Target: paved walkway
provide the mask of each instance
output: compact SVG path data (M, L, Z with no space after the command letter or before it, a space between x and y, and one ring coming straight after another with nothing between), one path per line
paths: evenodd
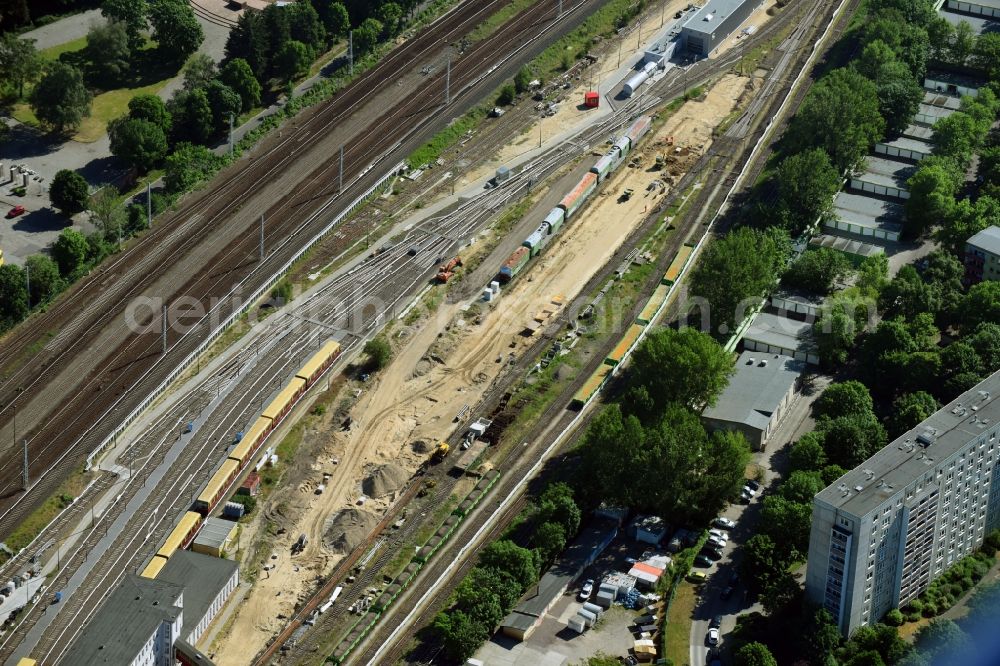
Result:
M27 32L21 35L22 39L36 39L36 48L40 50L63 44L86 36L93 24L102 24L106 22L99 10L94 9L60 19L49 24Z

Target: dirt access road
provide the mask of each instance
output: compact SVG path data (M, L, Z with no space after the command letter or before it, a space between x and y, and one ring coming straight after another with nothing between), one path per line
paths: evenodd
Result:
M255 654L284 623L279 615L289 616L298 600L311 590L317 577L327 575L342 557L325 546L328 522L343 510L357 506L362 480L373 467L393 462L413 474L427 455L413 451L415 441L435 442L451 434L453 418L463 405L474 405L501 372L508 354L520 355L531 343L519 334L536 313L552 306L553 298L568 302L593 274L619 251L619 245L661 195L661 191L646 193L645 188L658 175L643 168L622 168L605 184L597 197L572 221L538 259L493 304L442 303L434 313L409 326L398 326L390 334L396 354L390 366L369 384L347 383L345 395L360 388L363 392L351 411L353 422L350 431L340 432L339 422L329 418L305 435L318 449L307 471L291 479L267 501L270 507L279 507L284 532L272 545L275 566L257 580L230 625L210 649L220 666L243 664L246 655ZM749 79L728 75L701 100L688 102L649 139L639 154L647 154L642 167L648 167L668 136L704 150L711 138L711 128L729 114ZM385 511L395 495L367 500L362 510L376 514ZM306 533L310 542L303 554L294 558L286 554L299 533ZM241 539L243 551L260 529L260 516ZM538 204L525 216L528 221L542 219L549 208ZM322 496L313 493L324 472L333 473ZM616 193L631 187L638 194L619 204ZM491 256L485 260L498 265L501 258Z

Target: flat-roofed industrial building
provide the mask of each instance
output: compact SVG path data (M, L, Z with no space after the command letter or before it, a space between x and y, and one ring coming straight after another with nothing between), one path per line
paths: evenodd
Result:
M763 0L709 0L682 25L680 38L685 50L703 57L709 56L742 24L748 19L753 12L763 4Z

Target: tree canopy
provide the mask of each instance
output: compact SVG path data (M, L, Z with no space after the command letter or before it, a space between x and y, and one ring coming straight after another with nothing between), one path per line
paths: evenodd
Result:
M54 177L49 189L50 202L65 215L72 215L85 209L89 195L89 187L85 179L77 172L65 169L57 172Z
M70 65L60 62L50 64L48 71L31 92L30 103L33 111L40 121L58 132L75 129L85 117L89 116L92 97L85 85L80 71Z
M121 118L110 123L108 129L111 153L144 174L162 161L168 150L167 139L162 129L151 121Z
M159 0L149 8L149 19L153 29L153 36L162 51L170 58L178 62L197 51L204 39L204 33L190 5L183 0Z
M7 32L0 35L0 79L11 84L16 90L18 98L23 97L24 85L37 79L42 71L42 60L35 47L36 40L19 38L13 33Z
M820 148L814 148L785 157L778 165L776 177L778 192L778 215L783 226L793 235L797 235L822 217L830 214L833 207L833 199L841 184L840 176L830 161L828 154Z
M729 377L733 370L733 358L711 337L690 327L678 329L659 328L650 333L636 349L633 355L629 376L632 387L644 389L646 395L652 398L654 412L659 413L667 403L678 403L693 407L712 405L728 383ZM663 371L669 367L671 372Z
M791 265L784 275L783 282L789 286L824 295L833 291L835 283L842 281L851 271L851 263L842 252L829 248L820 247L806 251Z

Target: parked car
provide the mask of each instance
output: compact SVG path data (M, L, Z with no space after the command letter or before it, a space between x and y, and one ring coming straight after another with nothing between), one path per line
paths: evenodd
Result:
M714 561L707 556L703 554L698 554L694 559L694 565L705 568L711 567Z
M584 583L579 593L578 597L580 601L587 601L590 597L592 593L594 586L594 579L587 579Z
M740 498L742 502L749 503L753 499L754 495L753 491L746 487L744 487L740 494Z
M755 494L761 490L761 486L759 482L754 480L750 479L745 481L745 486L746 486L753 490Z
M16 205L7 212L6 217L7 219L11 219L19 216L25 213L27 211L23 205Z
M720 599L727 600L731 597L734 590L733 586L730 585L723 589L720 595Z
M715 536L711 536L707 541L708 545L712 546L714 548L724 548L727 544L727 539L721 538Z
M722 615L716 615L710 620L709 627L712 628L721 628Z
M708 631L707 637L706 639L709 646L714 646L719 644L719 636L720 636L718 628L710 628Z
M730 575L729 580L729 586L736 586L739 582L739 575L736 571L732 571Z
M720 529L710 529L708 532L710 537L716 537L724 540L728 539L728 533Z
M734 528L736 524L735 521L725 517L718 517L712 523L717 527L726 530L730 530Z
M713 561L717 561L722 559L723 555L722 549L714 548L706 546L701 550L701 554Z
M706 573L699 571L691 571L687 576L688 581L697 584L704 583L708 577Z

